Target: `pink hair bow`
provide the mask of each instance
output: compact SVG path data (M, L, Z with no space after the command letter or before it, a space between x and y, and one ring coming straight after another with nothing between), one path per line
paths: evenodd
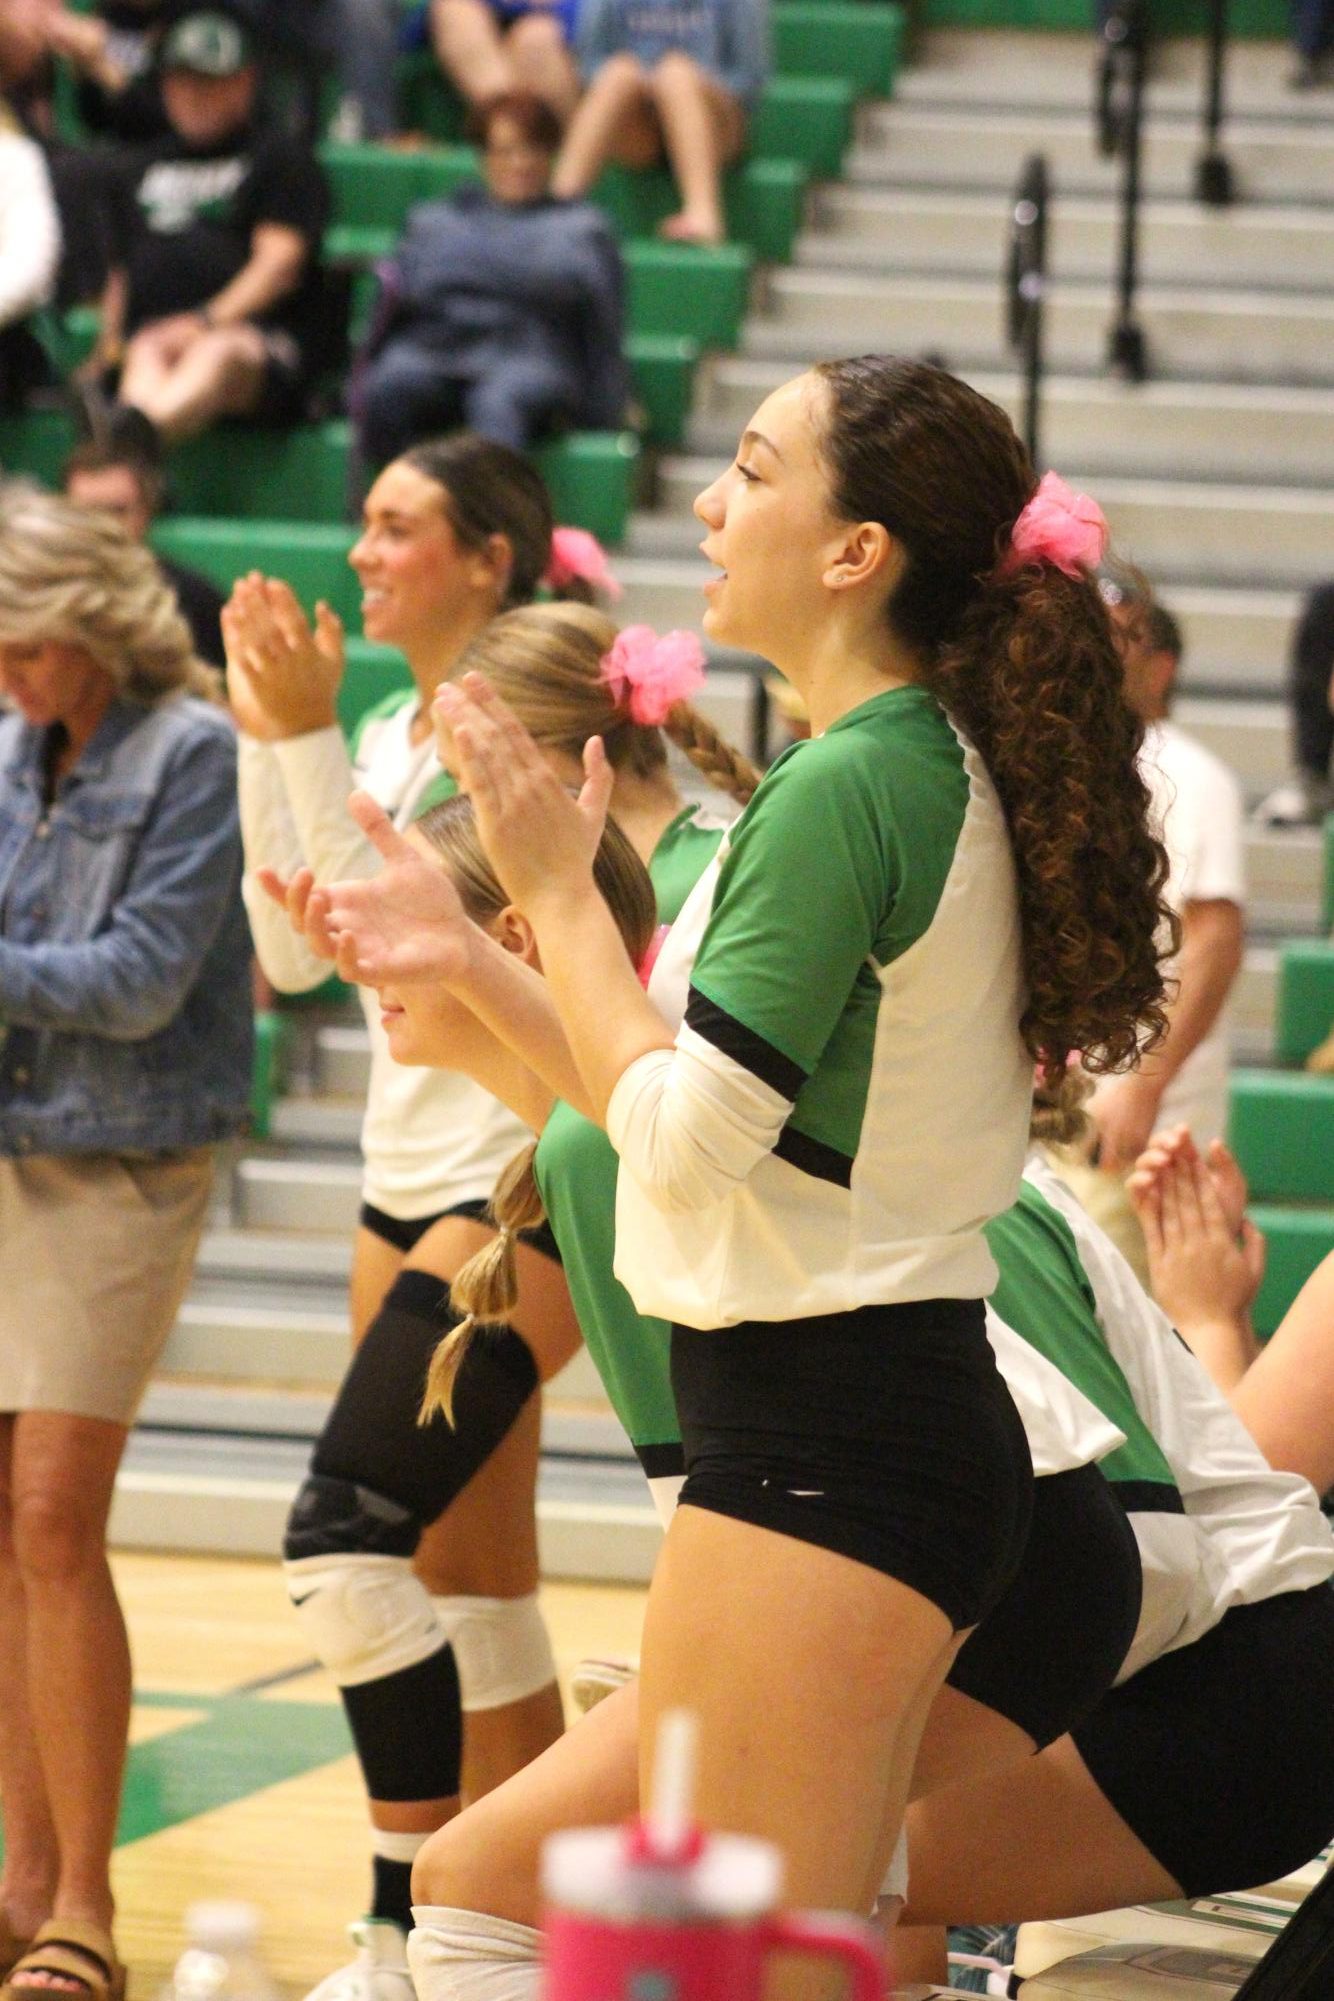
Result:
M564 589L576 578L585 581L614 601L622 596L622 588L610 569L605 550L592 534L580 528L561 526L554 529L551 539L551 556L544 582L557 591Z
M704 651L695 633L677 629L660 636L650 627L642 624L625 627L601 662L601 673L618 707L624 708L633 722L646 726L661 726L674 704L689 699L704 682Z
M1109 533L1105 517L1095 501L1085 494L1075 491L1055 473L1049 472L1043 476L1034 495L1021 512L1012 531L1010 548L1000 564L1000 574L1007 577L1029 562L1048 562L1072 577L1097 566L1104 553Z

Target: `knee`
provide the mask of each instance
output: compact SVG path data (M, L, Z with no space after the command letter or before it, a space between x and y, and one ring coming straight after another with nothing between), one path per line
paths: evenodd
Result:
M601 67L595 82L610 90L615 89L627 95L643 89L647 80L646 73L638 58L628 52L619 52L608 57Z
M460 1910L486 1912L497 1874L488 1861L492 1853L489 1841L480 1839L475 1823L479 1808L473 1807L467 1817L468 1825L454 1819L435 1831L419 1851L413 1863L411 1890L414 1904L444 1905Z
M530 13L520 18L510 30L507 39L512 53L516 55L546 55L561 50L565 45L559 22L553 15L542 13Z
M290 1513L283 1547L284 1573L291 1601L319 1659L341 1687L350 1687L412 1668L439 1650L443 1637L429 1597L412 1571L412 1554L420 1538L421 1526L410 1512L387 1498L348 1482L314 1474L304 1483Z
M47 1491L36 1491L17 1498L13 1504L11 1529L14 1558L27 1583L61 1583L75 1578L104 1561L104 1524L91 1519L73 1497Z
M703 74L695 60L683 50L670 50L660 57L654 65L651 74L651 82L654 87L673 88L684 82L699 85L702 81Z

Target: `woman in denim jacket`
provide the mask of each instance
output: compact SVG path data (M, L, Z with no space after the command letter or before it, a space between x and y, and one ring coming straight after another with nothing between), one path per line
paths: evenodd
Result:
M152 558L110 519L28 487L0 487L0 687L12 711L0 718L0 1717L0 1776L6 1850L0 1885L0 1971L9 1971L4 1993L120 1995L125 1977L113 1951L108 1871L129 1722L130 1666L126 1635L105 1555L105 1524L128 1427L188 1281L209 1198L215 1144L241 1127L247 1110L252 1021L232 729L223 711L194 697L207 688L186 628Z

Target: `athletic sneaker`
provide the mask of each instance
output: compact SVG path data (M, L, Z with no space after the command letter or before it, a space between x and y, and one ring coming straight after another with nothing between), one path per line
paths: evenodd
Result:
M325 1977L307 1996L305 2001L416 2001L406 1954L406 1938L399 1926L388 1920L364 1918L348 1926L349 1938L357 1949L356 1960Z
M600 1702L637 1677L639 1663L618 1659L587 1658L580 1662L574 1671L571 1682L572 1699L579 1714L585 1714Z
M1334 794L1329 783L1316 774L1299 770L1278 786L1256 807L1253 817L1258 824L1281 828L1315 826L1321 823L1334 805Z

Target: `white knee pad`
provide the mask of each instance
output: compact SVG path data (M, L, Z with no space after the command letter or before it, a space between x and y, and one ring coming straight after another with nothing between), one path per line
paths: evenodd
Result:
M463 1596L436 1596L432 1601L437 1621L454 1648L464 1713L502 1707L534 1694L555 1681L557 1669L536 1593L516 1599Z
M407 1954L418 2001L536 2001L541 1986L541 1934L533 1927L446 1906L413 1906L414 1930L408 1935Z
M317 1655L339 1686L347 1688L384 1678L414 1666L439 1651L444 1637L430 1596L415 1575L409 1558L354 1554L333 1554L285 1560L284 1572L291 1601Z

